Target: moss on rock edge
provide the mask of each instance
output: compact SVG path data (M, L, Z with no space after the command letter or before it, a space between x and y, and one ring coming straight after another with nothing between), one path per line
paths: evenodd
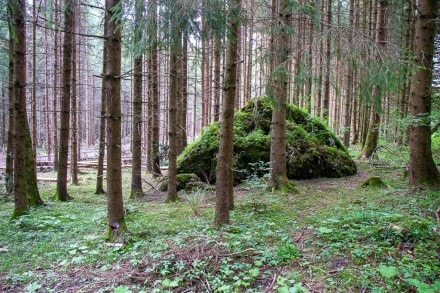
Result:
M287 105L286 137L287 141L287 175L289 179L303 179L321 177L339 177L352 175L356 173L356 165L338 138L322 123L316 118L312 117L294 105ZM267 169L255 170L252 163L264 162L268 163L270 159L270 130L272 110L269 98L261 96L261 98L249 101L247 105L235 114L234 121L234 182L238 183L252 176L262 176L267 173ZM215 183L216 162L219 144L220 130L220 122L215 122L204 128L200 138L187 146L178 159L178 173L193 173L206 182Z

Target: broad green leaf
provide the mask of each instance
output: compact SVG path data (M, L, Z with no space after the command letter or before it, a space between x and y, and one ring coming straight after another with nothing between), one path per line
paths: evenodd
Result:
M392 266L380 265L379 270L380 273L383 277L388 278L392 278L398 275L398 271L396 267Z
M114 289L114 293L132 293L132 291L126 286L120 285L122 286L119 286Z
M249 270L249 273L251 277L257 277L260 273L260 272L259 268L253 268Z
M325 234L334 232L333 231L333 229L325 227L321 227L317 230L319 230L319 232Z

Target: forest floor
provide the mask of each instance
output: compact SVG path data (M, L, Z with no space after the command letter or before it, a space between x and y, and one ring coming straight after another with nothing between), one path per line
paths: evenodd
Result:
M11 221L13 199L9 196L0 196L0 292L440 292L440 224L436 220L435 212L440 206L439 192L432 190L408 190L402 161L376 160L358 162L358 175L341 178L326 178L294 181L298 190L295 194L272 193L266 190L263 181L249 181L235 188L236 207L231 213L231 224L221 229L213 228L214 204L213 190L200 190L190 193L180 193L180 202L164 204L165 194L148 188L159 184L146 176L145 197L139 200L129 200L130 170L124 169L124 189L127 224L130 231L120 243L106 243L105 238L107 229L106 212L106 195L94 195L95 170L82 170L80 186L69 186L69 193L75 200L65 203L54 202L55 182L40 182L40 189L45 205L30 212L27 216ZM385 181L387 187L360 187L362 181L371 176L376 176ZM50 171L40 176L55 177Z

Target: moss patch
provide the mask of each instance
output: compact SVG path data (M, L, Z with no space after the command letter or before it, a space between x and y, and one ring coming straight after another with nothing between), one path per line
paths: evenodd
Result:
M381 178L372 176L361 182L360 186L363 187L369 187L382 188L386 188L387 186L387 185Z
M287 175L289 179L303 179L321 177L338 177L356 174L356 166L341 142L327 127L316 118L312 117L294 105L287 105L287 112L286 134L287 142ZM250 177L261 176L267 173L266 169L257 170L251 165L260 162L270 162L270 130L272 110L270 101L266 96L252 101L235 114L234 127L234 182L238 183ZM216 122L207 126L203 131L201 137L186 148L178 158L178 173L193 173L206 182L214 183L220 132L220 123Z
M177 174L176 178L177 184L177 191L185 190L185 191L189 192L196 189L204 188L206 185L206 183L203 183L197 175L193 174L189 174L183 173L185 174ZM159 190L164 192L167 191L168 183L168 179L165 179L161 184L159 188Z

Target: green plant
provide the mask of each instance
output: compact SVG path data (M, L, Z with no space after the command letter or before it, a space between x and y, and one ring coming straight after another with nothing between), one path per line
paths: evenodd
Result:
M181 192L183 197L186 201L191 211L194 216L199 216L200 214L200 210L203 204L205 199L206 189L202 189L200 188L190 192L183 191Z

